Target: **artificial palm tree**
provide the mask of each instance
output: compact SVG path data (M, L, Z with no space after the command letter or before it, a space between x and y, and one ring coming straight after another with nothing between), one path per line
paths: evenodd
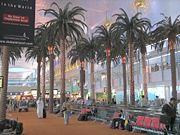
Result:
M33 47L28 47L25 53L26 61L29 61L31 59L37 59L37 64L38 62L37 67L37 100L41 94L40 89L40 76L41 66L41 62L43 58L44 56L45 58L45 45L46 41L45 32L46 27L45 25L41 25L37 27L35 31L36 34L35 35L34 44L36 45ZM43 84L43 87L42 94L44 100L45 98L45 89ZM45 65L44 63L43 65ZM45 78L44 76L43 78ZM44 84L46 83L42 83ZM46 49L47 51L47 48Z
M8 77L9 65L10 61L12 64L15 64L15 60L21 58L22 48L16 47L3 46L1 52L3 64L2 62L2 76L4 77L3 80L3 88L0 88L1 89L0 108L0 121L4 120L6 117L6 111L7 97L8 81Z
M134 43L136 38L138 38L139 33L144 30L145 30L150 26L150 22L149 19L145 18L139 18L139 15L142 13L137 13L131 18L129 18L126 12L121 8L122 9L120 9L122 13L113 15L114 16L118 17L116 18L115 27L119 33L125 34L126 37L128 42L129 55L130 69L130 93L131 105L135 105L135 100L134 83Z
M117 61L120 57L121 59L123 74L123 84L124 100L124 104L126 108L127 106L127 85L126 70L127 53L128 51L127 40L124 35L119 34L121 33L116 33L116 31L113 31L114 28L113 28L112 29L113 41L112 50L113 54L112 57L114 62L118 63ZM112 24L112 27L114 26L114 24Z
M84 22L85 18L84 17L84 12L87 11L78 6L77 6L70 8L71 3L69 3L63 8L65 9L60 8L60 7L57 3L53 2L51 5L51 8L47 9L43 9L45 15L52 15L53 17L53 19L49 21L55 25L54 30L56 34L56 37L59 41L59 46L61 54L61 59L60 57L61 63L61 93L61 105L65 100L65 60L66 48L67 44L72 42L73 41L77 42L78 39L82 37L82 34L84 34L84 29L87 27L85 23Z
M56 46L57 44L55 37L54 39L55 34L54 27L53 29L54 25L52 24L48 24L47 32L45 33L47 33L46 36L48 46L49 60L50 67L49 69L50 81L49 96L49 112L52 113L53 113L53 101L54 93L53 95L54 87L54 59L55 55L59 55L59 52Z
M92 34L91 38L85 39L87 38L84 38L82 39L87 48L87 54L88 62L90 62L91 66L90 70L91 70L90 76L91 84L91 98L94 102L95 100L95 85L94 70L94 63L96 62L95 58L97 50L97 45L95 41L95 39Z
M42 96L45 103L45 66L46 60L45 62L46 57L49 57L50 59L50 100L49 105L50 113L52 112L53 104L53 83L54 79L53 74L54 74L53 69L53 53L49 54L48 49L49 45L54 48L55 48L54 33L53 29L53 25L47 23L45 24L39 25L36 29L35 42L35 46L33 47L29 47L26 51L26 60L28 61L31 59L36 59L37 57L37 67L38 71L37 80L37 99L40 95L40 77L41 61L44 61L41 63L43 63L42 67L43 73L43 81ZM56 53L58 52L56 48ZM54 52L54 49L53 50Z
M172 90L172 96L175 98L177 98L176 83L176 72L175 51L176 41L180 40L178 39L180 38L176 38L179 33L180 35L180 15L178 15L174 21L175 22L173 22L171 17L168 17L163 14L162 15L164 16L163 20L162 20L158 22L153 26L155 26L155 30L153 30L151 34L152 40L155 44L155 49L159 49L158 48L162 49L166 38L168 38L168 47L170 51L170 56L171 68L171 72Z
M54 93L53 95L54 87L54 53L53 55L54 47L53 46L49 46L50 48L48 49L53 51L51 52L50 53L49 60L50 66L50 70L49 68L50 72L49 71L50 75L50 82L49 97L49 112L52 113L53 113L53 101Z
M150 37L150 33L149 35L150 26L148 29L141 32L140 32L138 37L135 42L135 50L140 50L141 54L142 70L142 78L143 86L144 96L148 101L148 96L147 85L147 81L146 66L146 54L147 52L146 47L150 42L151 38Z
M45 74L46 64L46 58L49 57L48 50L48 48L49 44L53 45L52 41L54 40L54 35L55 37L54 32L52 28L54 26L50 24L52 23L44 23L46 24L39 25L36 29L39 36L39 44L38 42L40 49L41 47L42 63L42 95L44 103L45 103L45 92L46 94L45 85L45 75L46 73Z
M107 77L107 85L108 103L111 103L112 102L111 97L112 99L111 86L111 53L112 55L111 48L112 40L111 31L111 27L109 28L106 27L102 25L101 26L97 26L96 28L95 35L96 41L99 45L99 51L97 51L97 58L98 62L99 60L101 61L105 61L106 58Z
M33 47L28 47L25 53L26 61L29 61L31 59L37 59L37 95L36 99L38 99L40 96L40 78L41 64L42 56L41 55L41 51L39 47L37 46ZM36 35L35 37L35 43L36 41Z
M85 72L84 67L85 61L88 61L88 51L89 51L87 47L87 40L84 38L83 38L76 44L78 45L73 46L71 50L68 53L68 57L71 61L71 63L72 65L76 63L78 61L80 61L80 84L81 98L84 99L84 90L85 76Z
M49 36L48 38L49 34L49 30L50 31L48 27L50 27L49 23L45 23L45 24L40 25L36 28L38 35L39 33L39 38L40 40L39 45L42 51L41 50L42 58L42 97L45 104L45 92L46 94L45 85L45 76L46 72L45 74L46 64L46 59L49 55L48 54L48 42Z
M9 63L9 47L5 46L4 46L2 50L3 54L2 55L2 60L6 62L3 62L2 65L2 76L4 77L3 80L4 78L3 83L3 88L1 88L1 95L0 110L0 121L4 120L6 117L6 110L7 96L8 80Z

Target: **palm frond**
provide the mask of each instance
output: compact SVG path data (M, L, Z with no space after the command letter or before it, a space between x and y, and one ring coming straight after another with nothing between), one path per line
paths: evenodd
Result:
M11 47L13 46L9 47L9 53L10 61L9 62L14 65L16 60L19 60L17 59L21 58L23 52L23 48L21 47Z

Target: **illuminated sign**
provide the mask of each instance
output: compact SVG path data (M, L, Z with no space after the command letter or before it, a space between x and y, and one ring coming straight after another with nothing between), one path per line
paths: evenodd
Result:
M21 46L32 46L34 41L34 37L35 17L35 0L0 0L0 44L4 45Z

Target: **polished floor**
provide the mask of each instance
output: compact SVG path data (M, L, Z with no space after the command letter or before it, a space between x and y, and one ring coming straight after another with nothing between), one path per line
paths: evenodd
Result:
M7 114L7 118L8 117L12 119L18 119L18 121L23 122L23 128L24 126L23 135L133 135L143 135L143 133L135 133L129 132L125 130L112 129L108 127L108 125L103 124L99 122L87 121L77 121L77 116L72 116L70 120L70 124L67 126L64 125L63 121L63 117L59 117L58 115L51 114L47 114L47 118L45 119L38 119L36 115L36 113L34 109L30 109L30 111L28 112L11 112Z

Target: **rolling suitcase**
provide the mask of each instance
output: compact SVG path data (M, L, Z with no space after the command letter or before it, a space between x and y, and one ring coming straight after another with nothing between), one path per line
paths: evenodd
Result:
M78 121L83 121L83 115L81 113L78 117Z
M46 109L43 109L43 118L46 118Z
M87 115L85 114L80 114L78 117L78 121L87 121Z

